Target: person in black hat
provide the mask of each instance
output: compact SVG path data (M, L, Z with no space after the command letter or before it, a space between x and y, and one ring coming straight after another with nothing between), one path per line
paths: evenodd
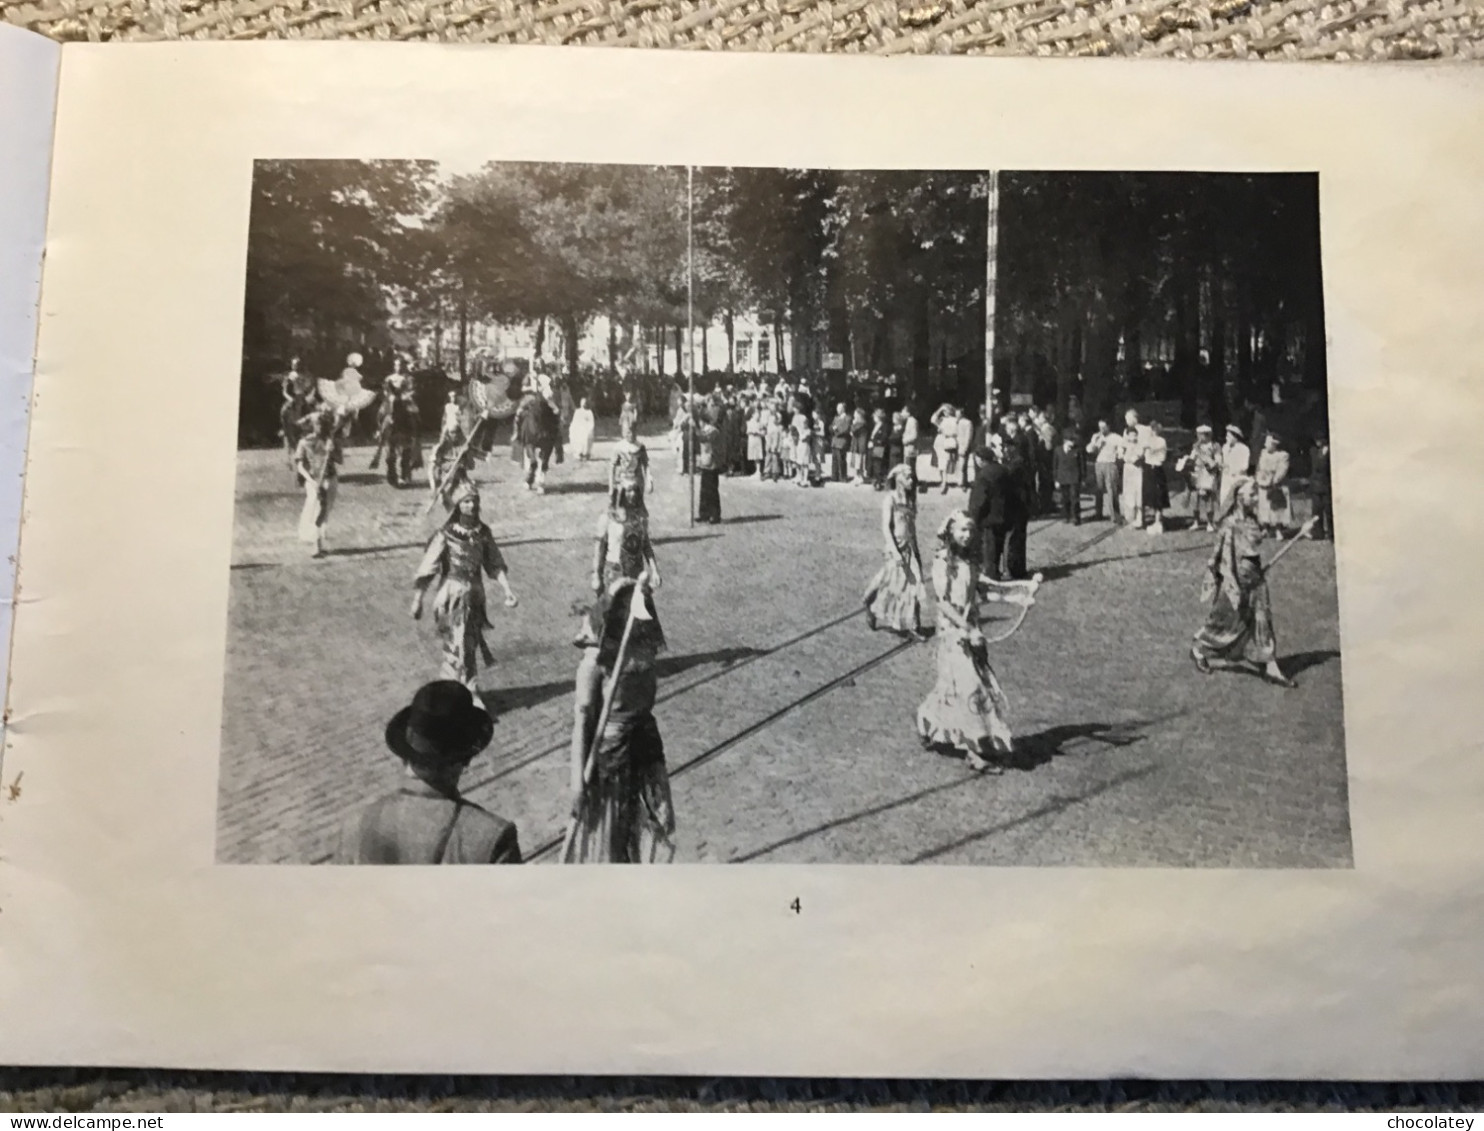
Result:
M494 729L490 716L476 705L466 686L442 679L422 686L409 706L398 712L385 729L386 744L404 763L408 780L397 790L383 796L352 817L344 826L337 862L345 864L513 864L522 863L516 826L460 796L459 779L472 759L489 744Z

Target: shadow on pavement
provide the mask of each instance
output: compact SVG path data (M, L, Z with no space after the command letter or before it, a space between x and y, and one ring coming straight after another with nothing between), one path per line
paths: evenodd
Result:
M1079 746L1095 743L1113 747L1125 747L1144 740L1144 735L1140 731L1148 726L1148 721L1115 724L1090 722L1086 723L1056 725L1030 735L1018 736L1014 742L1014 752L1007 765L1014 769L1031 770L1061 755L1076 752Z
M564 482L552 483L548 482L545 488L546 494L555 495L578 494L591 494L606 493L609 488L607 482Z
M736 525L781 520L786 517L781 514L761 514L757 515L742 515L723 519L723 525Z
M480 691L480 697L488 711L493 715L537 706L554 698L573 693L576 667L574 662L573 677L525 687ZM668 656L660 658L655 665L657 676L662 680L703 665L718 664L724 668L740 661L762 654L763 650L749 647L729 647L682 656Z
M1122 555L1114 555L1083 562L1073 562L1047 566L1039 569L1045 582L1061 580L1083 570L1111 563L1132 561L1150 557L1174 554L1186 554L1210 551L1210 546L1204 542L1196 544L1169 548L1147 552Z
M1157 767L1151 765L1128 771L1077 795L1065 797L1054 797L1044 804L1020 816L946 843L919 854L906 862L913 864L930 862L950 853L1042 818L1055 815L1110 790L1153 773Z
M926 788L892 801L877 805L825 823L732 858L731 863L745 863L759 858L784 847L799 843L834 829L906 806L933 795L956 789L976 781L986 780L972 773L967 776Z
M1336 650L1319 650L1299 653L1280 658L1279 663L1284 672L1291 678L1305 671L1341 657L1341 653Z

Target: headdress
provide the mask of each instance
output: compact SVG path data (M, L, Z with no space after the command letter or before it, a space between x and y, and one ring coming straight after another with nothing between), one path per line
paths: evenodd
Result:
M636 634L647 635L657 651L665 647L665 638L655 610L652 595L631 578L619 578L612 581L588 613L574 641L577 647L617 647L627 621L634 592L642 592L642 605L634 614Z
M1228 424L1225 430L1228 435L1234 436L1239 440L1244 439L1243 433L1240 427L1234 424Z
M1212 429L1210 425L1205 424L1201 424L1196 427L1195 431L1198 434L1204 433L1208 435L1212 433Z
M493 734L493 722L489 714L476 705L468 688L455 681L441 680L424 685L415 695L411 704L395 714L385 730L385 739L389 748L402 759L419 765L450 767L464 765L489 744Z

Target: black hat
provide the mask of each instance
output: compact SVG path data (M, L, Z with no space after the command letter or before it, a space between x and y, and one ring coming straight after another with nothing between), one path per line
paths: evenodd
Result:
M403 760L425 765L459 765L467 763L491 741L494 723L489 714L476 705L468 688L456 681L440 680L425 685L416 693L410 706L398 712L387 726L385 736L388 747Z

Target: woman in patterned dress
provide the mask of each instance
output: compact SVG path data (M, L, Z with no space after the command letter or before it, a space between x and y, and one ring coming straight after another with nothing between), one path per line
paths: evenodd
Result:
M872 630L882 629L905 634L921 635L921 613L925 594L922 567L916 534L917 492L916 475L908 464L895 467L888 477L892 492L883 502L882 510L885 562L871 581L863 596L868 624Z
M656 658L666 643L644 582L621 579L613 583L593 611L576 642L584 651L577 672L571 752L571 786L575 801L563 855L563 863L656 863L673 859L675 821L663 743L653 711L657 689ZM620 647L636 593L641 604L635 612L621 669L615 672ZM603 704L609 694L612 705L604 721Z
M1013 737L1008 721L1008 704L988 660L987 645L979 624L979 572L972 552L974 525L968 513L954 510L939 528L932 576L937 605L937 682L916 713L918 734L925 748L948 748L962 753L970 767L979 772L1001 773L1013 750Z
M519 603L510 586L506 565L489 527L480 520L478 490L466 481L455 495L452 514L430 540L414 577L415 594L410 608L413 619L421 619L427 590L436 583L433 611L444 654L439 678L458 681L474 692L481 659L487 667L494 662L483 633L492 626L488 619L483 575L493 578L503 590L507 609Z

